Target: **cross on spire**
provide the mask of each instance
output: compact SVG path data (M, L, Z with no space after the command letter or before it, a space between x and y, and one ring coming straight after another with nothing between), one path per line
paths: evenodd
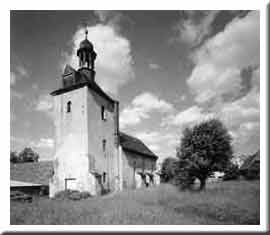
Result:
M85 32L85 39L87 39L88 31L87 27L86 25Z

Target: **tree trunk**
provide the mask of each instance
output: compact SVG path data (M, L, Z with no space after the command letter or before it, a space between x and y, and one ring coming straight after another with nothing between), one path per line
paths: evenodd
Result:
M200 186L199 190L204 190L206 185L206 179L202 178L204 179L200 179Z

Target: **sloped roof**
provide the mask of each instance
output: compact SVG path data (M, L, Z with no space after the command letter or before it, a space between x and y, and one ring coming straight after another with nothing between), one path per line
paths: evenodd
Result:
M89 86L88 87L93 90L101 96L106 99L112 103L117 102L113 99L103 91L101 87L94 81L88 81L88 79L86 75L82 72L79 70L77 71L70 66L71 65L66 65L64 72L64 76L66 74L70 74L72 78L72 76L76 76L80 82L78 82L75 84L70 85L66 87L63 87L54 91L49 94L53 96L54 96L62 94L66 92L81 88L85 86Z
M38 162L20 163L10 163L10 180L15 181L28 182L36 184L47 185L49 184L49 179L52 175L53 169L53 162L51 161L42 161Z
M29 182L17 181L11 180L10 183L10 187L22 187L37 186L41 186L41 184L37 184Z
M124 150L129 151L136 153L141 154L145 156L157 159L158 158L143 142L137 138L134 137L126 134L122 132L120 132L120 144Z
M257 151L255 154L251 155L248 157L247 158L244 162L240 168L240 170L245 170L250 168L255 161L260 161L260 151Z
M67 64L64 69L63 76L70 74L77 72L76 71L74 68Z

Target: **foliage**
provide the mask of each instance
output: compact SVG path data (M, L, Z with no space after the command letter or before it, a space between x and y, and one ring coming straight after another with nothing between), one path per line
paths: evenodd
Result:
M10 151L10 162L13 163L17 163L19 160L17 153L18 152L12 151Z
M241 175L243 175L245 179L250 180L259 179L260 177L260 161L258 160L256 160L256 155L259 154L260 154L259 151L252 155L251 155L248 157L240 169ZM245 164L249 165L247 166L243 166ZM254 159L255 157L255 161Z
M217 119L212 119L198 124L191 128L186 128L184 131L180 146L177 150L177 156L180 162L181 167L181 171L186 171L185 175L186 175L190 182L192 182L191 178L197 178L200 182L200 190L205 188L206 179L216 170L223 171L232 157L231 137L222 122ZM184 184L187 182L183 182Z
M91 225L105 224L114 225L150 224L154 225L187 225L196 224L207 225L212 224L221 225L260 224L260 186L259 181L234 181L226 182L212 183L206 190L195 193L188 191L180 192L177 188L170 184L163 184L153 187L135 190L128 190L100 197L91 197L84 200L72 201L74 200L54 200L43 197L34 197L32 203L26 203L10 201L10 222L12 225L17 224L45 224L70 225L74 224Z
M245 179L250 180L259 179L260 177L260 164L261 163L257 162L255 163L248 169L244 171L243 175Z
M238 165L235 164L231 162L230 161L224 172L223 180L225 181L228 180L234 180L239 179L240 173Z
M250 180L259 179L260 177L260 169L258 168L256 169L252 169L248 170L246 174L244 175L245 179Z
M39 154L34 151L29 147L25 147L18 155L16 152L11 151L10 154L10 162L12 163L16 163L33 162L37 162L39 159Z
M175 176L177 173L178 169L178 159L170 157L166 157L162 163L161 170L161 176L162 182L168 182L172 180Z
M65 191L61 191L57 193L54 197L54 199L62 200L66 199L73 200L78 200L85 199L91 196L89 192L83 191L85 192L80 192L76 190L63 190Z

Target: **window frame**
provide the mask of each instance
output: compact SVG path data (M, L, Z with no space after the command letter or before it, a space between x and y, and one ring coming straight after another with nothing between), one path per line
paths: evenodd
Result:
M101 119L102 121L106 121L107 119L105 106L103 104L101 107Z

